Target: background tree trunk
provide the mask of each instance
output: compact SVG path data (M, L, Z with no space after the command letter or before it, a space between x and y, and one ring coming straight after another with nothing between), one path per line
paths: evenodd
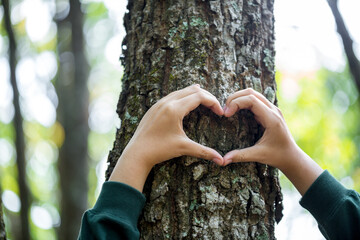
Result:
M337 30L342 39L344 49L348 62L350 72L357 87L359 94L360 92L360 63L354 51L353 46L353 41L345 25L345 23L341 14L338 8L338 1L336 0L327 0L327 1L332 12L334 17L335 23L336 21Z
M89 130L88 125L88 100L89 96L87 85L88 72L89 70L84 51L83 24L83 14L81 10L81 3L77 0L75 1L70 1L70 11L68 16L64 19L58 22L58 50L60 65L58 78L56 84L57 92L59 97L58 118L64 128L65 134L65 140L63 145L60 150L59 159L59 169L61 196L61 201L60 205L61 211L61 224L59 234L59 240L76 239L79 232L82 215L88 206L87 198L88 190L88 147L87 143Z
M20 96L17 84L16 75L15 71L16 71L17 58L16 55L17 48L16 41L11 22L10 7L8 0L1 0L4 7L4 22L5 28L7 32L9 40L9 54L10 76L10 80L13 92L13 101L15 112L13 123L15 131L16 160L16 164L18 172L18 183L20 195L21 208L20 215L21 228L20 232L21 234L19 239L26 240L30 239L29 216L29 210L31 205L30 200L30 193L26 178L26 170L25 147L25 139L23 129L23 119L21 114L20 103Z
M6 235L5 226L3 216L2 204L1 197L0 195L0 240L6 240Z
M122 123L117 133L113 149L109 155L109 167L106 174L108 179L119 156L130 139L143 115L157 100L175 90L197 83L212 93L223 103L230 93L250 86L263 93L270 101L275 102L274 57L274 33L273 0L234 0L230 1L170 0L158 1L130 0L128 4L128 12L124 17L127 34L123 42L124 55L122 59L125 69L121 94L117 111ZM147 202L139 224L142 239L274 239L274 224L281 219L282 199L276 169L264 165L252 163L234 164L223 168L203 160L190 157L182 157L177 159L155 166L148 179L144 191L147 198ZM232 118L219 117L202 106L189 114L184 120L184 129L190 138L204 145L214 148L222 154L234 149L251 146L259 139L263 131L248 111L242 111Z

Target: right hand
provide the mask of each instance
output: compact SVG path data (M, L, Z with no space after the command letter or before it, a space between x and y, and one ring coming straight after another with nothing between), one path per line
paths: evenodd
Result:
M232 162L258 162L276 167L282 170L291 156L297 151L301 151L295 142L286 124L283 116L279 108L278 108L269 101L260 93L250 88L238 91L229 96L224 107L224 115L229 118L241 109L247 109L253 112L256 120L265 128L264 134L254 146L229 152L224 157L225 165L229 164Z
M148 110L140 122L134 134L122 153L110 177L110 181L118 181L129 185L141 191L148 175L151 169L154 165L176 157L186 155L206 159L214 162L219 165L224 165L222 156L216 150L202 145L188 138L183 129L183 118L201 104L209 108L216 114L223 115L223 110L217 99L210 93L202 88L198 85L193 85L186 88L171 93L160 100Z
M125 149L122 155L127 155L133 162L136 160L134 156L139 156L139 160L138 164L149 165L150 168L157 164L167 160L185 155L211 160L219 165L223 165L223 158L216 150L202 145L188 138L183 129L183 118L200 105L203 105L210 109L219 116L223 115L223 110L219 102L213 95L196 84L171 93L160 100L148 110L140 122L134 134Z

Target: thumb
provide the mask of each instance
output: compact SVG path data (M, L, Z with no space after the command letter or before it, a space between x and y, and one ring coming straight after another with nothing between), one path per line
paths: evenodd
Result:
M242 149L230 151L223 157L224 161L224 166L225 166L233 162L260 162L260 164L263 160L263 151L262 147L258 145L254 145L254 146Z
M215 150L211 148L202 145L188 138L185 146L184 155L186 155L204 159L212 161L221 166L225 163L222 156Z

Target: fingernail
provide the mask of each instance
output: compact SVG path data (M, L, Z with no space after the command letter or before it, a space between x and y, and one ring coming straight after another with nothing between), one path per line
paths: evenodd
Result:
M195 86L200 87L200 84L195 84Z
M213 161L214 162L219 165L222 165L223 163L224 162L220 159L218 158L214 158L212 159Z
M227 106L226 109L224 111L224 115L225 115L229 112L229 108Z
M226 113L228 108L226 104L223 109L224 111L224 116Z
M232 159L229 159L225 160L225 166L231 163L232 163Z

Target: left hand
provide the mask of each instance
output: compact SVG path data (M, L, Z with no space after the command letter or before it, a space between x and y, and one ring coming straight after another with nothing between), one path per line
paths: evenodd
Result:
M246 89L234 93L228 97L226 104L224 115L226 117L231 117L236 112L241 109L247 109L253 112L255 118L265 129L263 136L258 141L255 145L250 147L231 151L224 156L225 165L235 162L257 162L270 165L279 168L295 186L301 195L305 195L304 194L323 171L323 169L314 161L297 145L290 132L285 122L285 120L279 108L274 105L261 94L251 89Z
M120 181L142 190L143 185L149 172L154 165L173 158L185 155L211 160L220 165L224 164L223 157L215 150L195 142L188 138L183 129L183 119L188 113L196 108L201 104L209 108L215 113L219 115L223 115L223 110L219 102L212 94L196 85L193 85L172 93L158 101L155 105L151 107L142 119L136 131L120 157L112 174L110 180ZM130 173L138 177L132 177L128 174Z

